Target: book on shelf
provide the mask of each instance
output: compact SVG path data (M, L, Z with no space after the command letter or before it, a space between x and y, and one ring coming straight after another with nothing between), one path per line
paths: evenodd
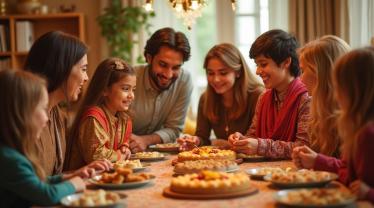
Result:
M10 64L10 57L0 57L0 72L1 70L10 69L11 65Z
M9 29L6 25L0 24L0 52L5 52L9 51L10 47L9 38Z
M29 51L34 41L34 36L33 25L31 21L17 21L16 24L16 48L18 52L25 52Z

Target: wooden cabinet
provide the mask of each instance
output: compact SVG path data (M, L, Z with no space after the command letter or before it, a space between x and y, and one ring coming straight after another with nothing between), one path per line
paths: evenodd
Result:
M16 25L17 21L28 21L32 23L33 29L33 35L35 40L45 33L54 30L59 30L73 35L84 41L85 37L84 22L83 14L79 13L55 13L57 14L33 15L14 15L0 16L0 24L5 26L5 30L8 37L6 38L8 43L8 51L0 51L0 62L8 62L9 68L18 69L22 69L27 55L27 51L18 52L16 46L17 42L16 40L17 34ZM0 63L0 67L5 66Z

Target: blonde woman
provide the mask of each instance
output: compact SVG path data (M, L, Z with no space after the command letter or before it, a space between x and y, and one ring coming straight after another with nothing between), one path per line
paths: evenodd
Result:
M197 128L194 136L186 136L178 140L182 145L182 149L187 149L196 145L211 145L210 136L212 128L217 138L212 144L218 146L224 147L228 145L227 139L229 135L235 132L245 133L251 123L258 97L264 89L262 85L251 72L241 53L233 44L223 43L212 47L205 57L204 66L206 72L208 84L206 91L200 98L198 111Z
M349 51L350 49L349 45L343 40L338 37L329 35L320 38L305 45L299 52L300 65L302 72L301 79L307 87L308 91L312 96L311 109L311 121L309 127L309 132L311 140L311 145L312 149L320 153L331 156L339 157L339 147L340 139L337 133L336 121L338 116L337 113L337 104L333 96L332 77L332 69L335 61L341 56Z
M374 204L374 168L372 163L374 144L374 47L369 47L351 51L340 58L335 65L333 73L333 80L334 92L341 110L338 121L338 130L339 134L342 139L342 149L341 160L318 153L305 146L297 147L293 150L293 159L297 167L302 168L312 168L316 170L323 170L338 173L341 181L349 186L352 192L356 194L359 199L365 199Z
M0 203L1 207L28 207L32 205L52 205L56 204L65 196L85 189L85 184L83 180L75 174L68 174L51 176L47 177L40 160L37 158L37 150L34 146L34 144L40 136L48 121L47 109L48 105L48 97L46 81L39 77L28 72L12 70L0 71L0 95L2 98L0 102L0 109L2 109L0 116L0 167L3 168L0 174Z

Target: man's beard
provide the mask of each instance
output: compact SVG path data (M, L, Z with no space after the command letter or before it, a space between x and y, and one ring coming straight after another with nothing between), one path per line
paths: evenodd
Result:
M168 90L174 83L177 79L179 77L172 77L171 81L170 81L169 85L165 86L161 85L159 82L158 76L162 76L160 75L158 75L152 71L152 67L150 64L149 69L149 73L151 78L153 82L160 91Z

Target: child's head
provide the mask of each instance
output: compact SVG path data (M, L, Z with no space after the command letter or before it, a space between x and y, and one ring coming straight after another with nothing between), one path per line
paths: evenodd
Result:
M334 69L333 80L334 91L339 105L341 109L341 114L339 124L339 132L344 140L343 145L343 150L345 154L348 154L348 157L354 155L356 149L355 146L356 137L359 130L367 123L374 120L374 47L368 47L366 48L356 49L342 56L337 62Z
M311 146L314 150L327 155L331 155L336 154L340 143L340 139L337 134L337 128L336 124L337 116L336 112L338 107L333 94L332 79L332 71L335 61L341 56L349 51L350 49L349 45L343 40L335 36L328 35L314 41L309 42L299 51L300 67L302 71L301 79L304 83L310 94L312 94L313 98L311 105L311 120L309 126L311 142Z
M48 120L47 110L48 104L48 95L45 80L29 72L12 70L5 70L0 72L0 94L2 98L0 102L0 107L1 111L0 118L0 139L1 145L5 145L15 149L26 156L33 164L39 176L43 178L44 174L40 166L36 165L34 153L33 144L40 135Z
M136 77L134 69L124 61L118 58L108 58L100 63L97 68L88 87L88 88L85 100L82 107L86 107L94 105L104 104L108 109L115 113L116 112L127 111L130 105L134 98L134 93L136 85Z
M211 121L218 121L218 108L222 107L217 104L223 102L221 96L228 97L232 96L233 100L233 104L232 108L236 109L231 112L229 117L232 119L237 118L246 110L248 91L256 91L261 85L260 83L251 72L241 53L233 44L225 43L216 45L210 49L205 58L204 62L204 66L207 75L208 85L205 95L206 97L206 103L203 111Z
M208 91L214 92L221 95L229 91L234 90L235 92L244 91L246 94L250 84L260 84L251 72L244 58L241 53L234 45L227 43L216 45L210 49L205 58L204 63L204 67L206 71L209 86L208 87Z
M299 45L295 37L284 31L277 29L273 29L275 30L270 30L264 33L258 37L252 45L249 52L249 57L256 60L259 56L263 56L271 59L279 66L285 61L289 58L289 72L294 78L300 75L299 63L296 49L300 46Z
M332 87L331 72L335 61L341 56L349 51L350 49L349 45L343 40L336 36L330 35L326 35L314 41L310 42L300 49L299 53L300 67L303 72L301 78L307 88L309 93L314 96L321 93L325 93L331 91Z

